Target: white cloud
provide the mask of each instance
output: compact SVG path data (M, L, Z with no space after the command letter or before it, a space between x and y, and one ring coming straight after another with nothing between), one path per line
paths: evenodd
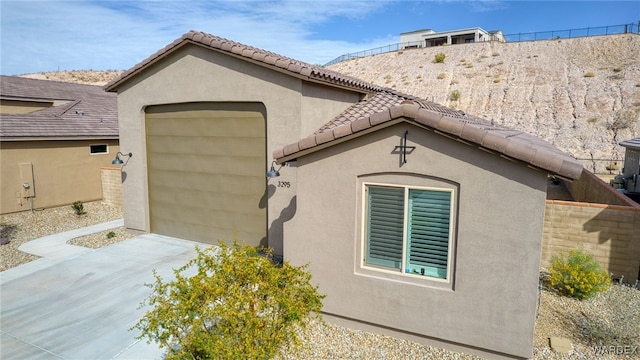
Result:
M357 20L383 8L388 3L383 1L316 1L283 0L271 2L225 1L220 2L202 1L129 2L123 1L1 1L1 74L15 74L44 71L78 69L127 69L191 29L203 31L312 63L323 63L345 53L383 45L392 40L385 38L351 42L322 39L314 29L336 19Z

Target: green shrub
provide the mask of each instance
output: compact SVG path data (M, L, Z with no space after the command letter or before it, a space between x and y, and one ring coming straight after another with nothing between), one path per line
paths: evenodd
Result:
M446 54L443 53L439 53L435 55L434 59L436 63L443 63L446 57Z
M107 239L111 239L115 237L116 235L117 234L113 231L109 231L106 235Z
M197 248L197 257L178 269L174 270L175 280L165 283L155 271L155 283L147 285L154 291L141 305L153 307L133 328L140 330L139 338L147 338L148 342L155 341L168 351L166 359L270 359L281 349L294 348L302 343L300 337L313 313L318 315L322 306L322 297L310 283L311 275L305 271L308 265L296 267L286 262L280 265L274 263L269 250L262 255L255 248L234 243L233 247L228 247L221 242L218 248L213 247L203 251ZM192 274L196 274L188 278L184 273Z
M607 272L601 269L599 265L590 254L586 253L581 250L574 249L567 253L563 252L553 257L551 266L549 270L549 285L563 295L583 299L593 297L599 292L607 290L611 282Z
M84 207L82 201L75 201L71 206L74 211L75 214L78 215L82 215L86 214L86 211L84 209Z
M450 93L449 98L450 100L457 101L460 97L461 96L460 91L456 89L457 90L454 90Z

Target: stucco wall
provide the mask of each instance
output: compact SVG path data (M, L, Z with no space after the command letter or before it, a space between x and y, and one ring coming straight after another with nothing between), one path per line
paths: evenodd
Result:
M273 150L308 135L359 99L359 94L312 84L274 70L270 70L250 62L193 45L186 45L135 76L118 88L118 105L121 143L123 150L134 154L125 171L126 177L123 186L125 225L132 230L149 231L149 224L144 113L145 107L151 105L190 102L258 102L264 104L266 111L267 135L267 160L265 172L269 169ZM282 183L295 183L295 170L281 172L281 177L269 180L267 189L270 198L268 205L269 243L276 253L281 253L282 224L288 217L288 210L296 188ZM272 197L275 192L280 196Z
M324 310L333 320L342 319L348 325L366 329L372 326L383 332L448 347L467 346L467 351L492 356L531 357L545 204L546 174L437 134L402 123L297 159L297 210L293 219L285 225L285 258L295 264L310 263L310 270L322 293L326 294ZM453 187L457 204L453 274L450 284L424 278L419 279L362 268L362 181ZM399 155L393 151L405 130L409 130L408 144L418 146L408 157L408 162L400 167Z
M552 257L564 251L580 248L592 255L599 264L616 278L624 276L625 282L633 283L637 280L640 263L640 210L631 207L600 204L551 200L547 200L545 215L544 235L542 247L541 266L546 268L550 266Z
M84 201L98 200L102 198L101 175L101 167L110 165L119 149L118 140L83 140L81 141L36 141L2 142L0 153L0 186L1 192L0 213L8 213L29 210L31 205L22 187L24 173L21 177L20 164L32 163L33 175L32 191L34 191L33 208L44 208L69 204L77 200ZM108 144L108 154L90 154L90 145Z

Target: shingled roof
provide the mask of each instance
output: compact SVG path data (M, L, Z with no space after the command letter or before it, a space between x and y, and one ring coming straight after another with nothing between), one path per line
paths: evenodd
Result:
M26 114L1 114L0 131L0 140L5 141L30 140L87 139L118 139L118 128L117 103L115 94L105 92L100 86L78 84L44 80L40 80L11 76L0 76L0 98L4 100L31 101L39 101L52 102L53 106Z
M522 161L531 166L568 179L579 179L583 167L579 162L544 140L519 131L492 124L487 120L428 101L405 97L398 93L383 91L377 93L368 99L352 106L318 130L313 135L274 151L273 156L279 164L367 133L373 130L396 123L396 120L405 121L475 145L511 159Z
M179 48L188 44L192 44L233 56L298 77L311 81L329 84L335 86L363 92L379 91L384 88L360 79L342 74L319 66L313 65L283 56L275 53L260 49L202 32L191 30L182 36L139 63L105 86L106 91L116 91L117 87L145 68L153 64Z

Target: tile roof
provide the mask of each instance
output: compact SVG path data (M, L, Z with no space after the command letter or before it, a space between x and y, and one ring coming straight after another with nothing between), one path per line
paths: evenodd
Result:
M40 80L10 76L0 76L0 98L15 100L50 101L55 102L53 106L26 114L0 114L0 137L1 141L36 139L98 138L118 138L118 121L116 95L105 91L99 86L69 83L45 80Z
M156 62L175 50L187 44L193 44L248 60L270 68L312 81L319 82L363 92L376 91L383 89L381 87L357 78L349 76L318 66L309 64L274 53L202 32L191 30L182 36L150 56L104 86L107 91L116 91L117 87L132 77L138 72Z
M636 138L628 140L627 140L620 143L619 145L624 146L622 147L630 148L636 150L640 150L640 138Z
M583 169L581 163L540 138L515 130L495 125L484 119L431 102L414 98L409 99L397 93L383 91L374 95L369 99L354 105L325 125L312 135L297 142L274 151L273 156L277 162L282 163L366 133L373 128L382 128L396 120L404 120L479 146L510 158L522 161L532 166L569 179L578 179Z

